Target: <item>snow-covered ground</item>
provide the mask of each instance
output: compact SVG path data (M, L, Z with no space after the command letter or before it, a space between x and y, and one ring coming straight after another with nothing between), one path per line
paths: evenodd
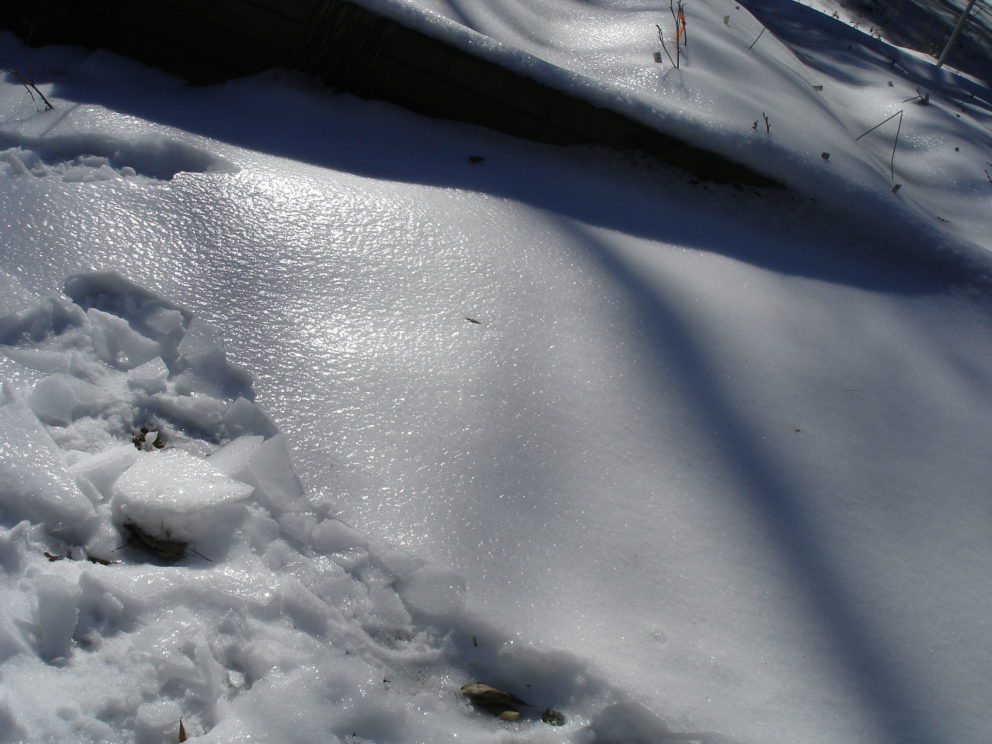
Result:
M309 92L283 74L197 89L105 53L52 47L28 53L37 83L56 108L48 112L11 76L0 87L0 367L5 384L0 412L0 741L174 742L180 727L202 742L703 742L707 744L986 742L992 726L985 661L990 650L992 321L988 282L992 188L981 172L992 156L988 91L911 54L904 70L864 53L831 49L832 25L806 53L824 90L804 90L794 46L767 34L745 55L761 26L747 12L702 2L690 6L688 66L675 72L653 61L661 3L567 3L587 13L533 20L546 3L488 4L543 41L460 35L521 66L541 51L550 77L637 111L793 184L796 194L715 187L626 154L540 146L354 99ZM474 709L459 691L469 681L496 685L531 703L514 722ZM615 78L546 58L555 22L586 63L615 68ZM854 139L896 108L906 108L892 179L889 159L895 131ZM23 68L27 52L8 35L0 37L0 66ZM928 106L906 103L922 74L932 84ZM541 721L545 708L563 713L563 727ZM728 61L703 62L695 44Z

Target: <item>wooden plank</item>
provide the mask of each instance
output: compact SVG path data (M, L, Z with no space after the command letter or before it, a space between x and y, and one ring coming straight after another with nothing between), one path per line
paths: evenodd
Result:
M137 3L126 0L37 0L14 11L0 7L0 21L35 43L80 43L108 48L199 82L214 82L278 66L296 68L321 77L329 84L361 95L389 100L424 114L469 122L534 140L558 144L597 143L645 151L707 179L762 185L777 185L745 167L685 143L612 110L602 108L394 22L346 0L153 0Z
M156 0L160 4L173 10L177 19L182 18L187 23L205 22L212 27L223 29L236 35L290 55L299 42L304 29L303 21L292 20L243 0L166 0Z
M312 6L321 0L246 0L246 3L282 16L288 19L302 23L306 22L310 16Z
M464 88L448 80L439 79L412 67L398 63L391 59L383 59L379 64L373 78L367 81L363 95L392 101L410 109L429 116L456 120L493 128L508 134L542 142L558 144L580 144L588 141L562 128L553 122L530 116L526 112L510 108L500 102L489 99L475 90Z
M255 72L287 63L286 54L265 44L189 15L159 1L133 4L127 0L77 0L80 5L87 5L92 16L103 16L107 25L100 38L87 39L93 44L115 50L126 50L143 61L154 59L157 66L183 75L196 82L214 81ZM148 39L150 44L154 41L155 53L142 51L141 39ZM177 49L173 54L169 52L169 43ZM123 31L113 31L114 27Z

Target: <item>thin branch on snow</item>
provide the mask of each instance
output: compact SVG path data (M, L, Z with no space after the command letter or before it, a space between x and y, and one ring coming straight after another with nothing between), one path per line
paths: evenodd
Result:
M16 70L9 68L3 68L5 72L6 72L17 77L24 86L27 89L33 100L35 100L34 93L37 93L46 106L45 111L52 110L55 108L54 107L37 87L36 85Z

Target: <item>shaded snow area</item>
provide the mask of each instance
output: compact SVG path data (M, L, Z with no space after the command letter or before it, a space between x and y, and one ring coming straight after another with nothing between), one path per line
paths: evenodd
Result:
M987 89L926 68L960 106L906 104L893 192L887 140L853 139L911 94L883 60L842 53L850 29L828 17L811 55L839 84L835 107L795 76L796 54L768 33L745 55L760 27L726 10L689 18L690 43L734 32L725 64L696 89L649 60L644 86L664 89L703 143L725 142L803 188L794 192L714 186L630 154L535 145L346 96L317 93L281 72L199 89L101 51L25 47L0 34L0 67L29 66L52 111L11 75L0 88L0 742L178 742L230 742L674 744L987 744L992 726L987 658L992 651L992 457L992 298L989 285L990 185L979 177L988 144ZM609 23L624 8L652 30L660 3L585 3L557 47L601 48L600 63L628 73L655 43ZM534 17L547 3L516 4L517 27L548 35ZM590 77L575 89L617 92ZM772 136L750 126L765 111ZM495 50L476 32L459 38Z
M989 250L989 164L992 160L992 92L948 68L938 69L930 57L892 44L794 0L692 0L685 3L685 35L678 30L667 0L360 0L367 5L538 80L634 118L748 166L818 200L874 220L881 210L894 212L939 242L942 232ZM918 10L914 26L928 31L926 12ZM904 25L908 8L900 8L892 26Z
M969 0L946 0L942 3L925 0L808 0L804 3L875 37L937 57L942 53ZM951 47L945 60L954 67L988 82L992 79L992 4L987 0L978 0L972 7L958 40Z

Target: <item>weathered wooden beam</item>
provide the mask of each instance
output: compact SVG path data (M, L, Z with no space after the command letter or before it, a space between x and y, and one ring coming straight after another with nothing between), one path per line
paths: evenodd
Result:
M274 67L292 68L336 89L371 98L388 100L427 115L469 122L528 139L561 145L596 144L638 149L709 180L776 186L770 179L718 155L690 145L631 118L545 84L389 19L349 0L146 0L137 4L128 0L37 0L18 9L0 8L0 26L12 29L33 44L72 43L108 48L200 83L216 82Z

